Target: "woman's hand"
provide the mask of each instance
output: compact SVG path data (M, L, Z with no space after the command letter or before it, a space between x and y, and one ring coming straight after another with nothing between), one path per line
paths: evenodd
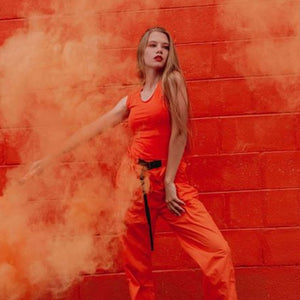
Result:
M18 181L21 183L23 183L32 177L39 174L50 164L53 159L52 158L47 156L47 157L44 158L40 160L33 162L30 167L28 172Z
M175 184L173 183L175 182L165 183L165 200L167 204L167 206L170 210L173 213L178 216L179 216L186 211L184 209L182 206L186 204L185 203L177 197L177 193Z

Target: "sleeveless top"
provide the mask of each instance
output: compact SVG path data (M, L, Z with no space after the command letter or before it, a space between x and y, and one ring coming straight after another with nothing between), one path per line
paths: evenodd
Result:
M155 160L166 160L168 156L168 150L171 131L171 118L165 101L166 101L162 91L161 82L158 82L157 86L151 97L145 101L142 100L140 95L141 89L138 90L128 95L127 102L127 107L129 111L128 121L128 125L133 134L131 144L129 148L129 156L135 160L140 158L148 161Z

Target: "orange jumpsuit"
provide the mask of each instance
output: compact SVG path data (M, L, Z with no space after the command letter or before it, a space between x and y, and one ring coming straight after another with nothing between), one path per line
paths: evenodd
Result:
M169 114L162 91L160 81L150 100L144 101L140 98L140 90L129 95L127 101L129 112L128 123L133 133L133 138L129 152L132 161L136 162L139 158L146 161L161 160L162 166L146 171L150 186L147 194L153 232L155 228L155 223L158 216L164 218L173 230L183 248L199 265L203 273L203 288L205 299L214 300L236 300L235 273L232 262L230 248L213 220L198 197L198 193L196 189L189 185L185 170L186 166L184 159L180 163L175 180L178 198L185 202L185 212L179 216L174 215L165 205L164 180L169 141L171 131ZM124 268L128 279L131 299L138 300L155 300L151 263L151 251L149 235L149 225L146 219L144 201L140 192L127 212L126 219L127 231L123 238L124 254ZM135 170L142 169L135 166Z

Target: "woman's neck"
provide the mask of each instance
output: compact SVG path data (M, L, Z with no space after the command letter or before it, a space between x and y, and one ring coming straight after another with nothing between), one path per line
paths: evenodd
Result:
M145 75L145 80L144 89L151 89L155 86L156 86L159 81L161 78L161 74L160 74L156 71L152 69L151 69L147 71Z

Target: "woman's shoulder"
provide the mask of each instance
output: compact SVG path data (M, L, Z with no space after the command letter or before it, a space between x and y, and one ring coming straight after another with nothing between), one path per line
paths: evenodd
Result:
M126 103L128 108L131 108L134 103L139 100L140 90L141 90L140 86L130 91L126 97L127 97Z

